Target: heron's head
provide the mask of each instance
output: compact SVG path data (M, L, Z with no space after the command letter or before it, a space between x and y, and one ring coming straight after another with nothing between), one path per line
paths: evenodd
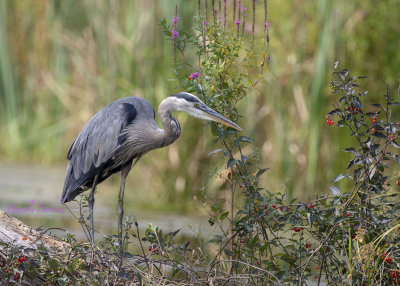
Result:
M230 120L215 111L202 102L199 98L189 93L181 92L183 93L178 93L173 95L169 97L170 100L173 105L173 109L177 111L181 111L185 112L194 117L199 118L205 120L210 120L214 121L219 122L227 126L239 130L243 129Z

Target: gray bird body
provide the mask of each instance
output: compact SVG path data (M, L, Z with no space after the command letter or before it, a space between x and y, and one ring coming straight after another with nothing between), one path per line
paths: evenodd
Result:
M172 132L170 139L165 138L165 131L159 128L155 120L155 113L151 104L145 99L133 96L118 99L102 109L88 121L69 149L67 157L70 162L67 168L67 172L65 180L61 202L65 203L72 200L82 192L91 187L95 175L100 173L98 184L114 173L118 172L123 165L132 160L139 158L147 152L153 149L163 147L172 143L180 136L180 129L179 124L176 120L166 123L173 126L164 129Z

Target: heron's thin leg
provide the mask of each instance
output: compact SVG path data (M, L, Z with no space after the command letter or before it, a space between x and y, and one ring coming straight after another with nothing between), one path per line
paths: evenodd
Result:
M91 190L90 194L89 203L90 221L90 227L91 225L90 234L90 239L93 247L94 243L94 224L93 215L93 211L94 201L95 203L94 195L98 179L99 175L100 174L97 174L94 179Z
M121 169L121 181L120 190L117 209L118 219L118 241L119 247L118 245L119 253L120 257L122 258L122 220L124 212L123 205L124 192L125 186L126 178L130 170L132 165L132 161L130 161L124 165Z

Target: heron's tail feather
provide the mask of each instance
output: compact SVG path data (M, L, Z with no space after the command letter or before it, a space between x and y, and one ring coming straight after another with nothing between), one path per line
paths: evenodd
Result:
M83 187L78 185L78 188L77 185L77 180L75 179L71 163L70 163L67 168L66 176L63 188L61 200L61 203L66 203L72 200L78 195L84 191L86 189Z

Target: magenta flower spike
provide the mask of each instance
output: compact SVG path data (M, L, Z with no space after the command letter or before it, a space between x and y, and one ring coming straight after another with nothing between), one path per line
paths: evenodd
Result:
M178 37L179 33L177 30L173 29L171 31L171 39L176 39Z
M200 74L197 72L193 73L189 76L190 81L191 80L196 79L198 78Z
M175 16L173 17L172 18L172 24L177 24L179 21L179 17Z

